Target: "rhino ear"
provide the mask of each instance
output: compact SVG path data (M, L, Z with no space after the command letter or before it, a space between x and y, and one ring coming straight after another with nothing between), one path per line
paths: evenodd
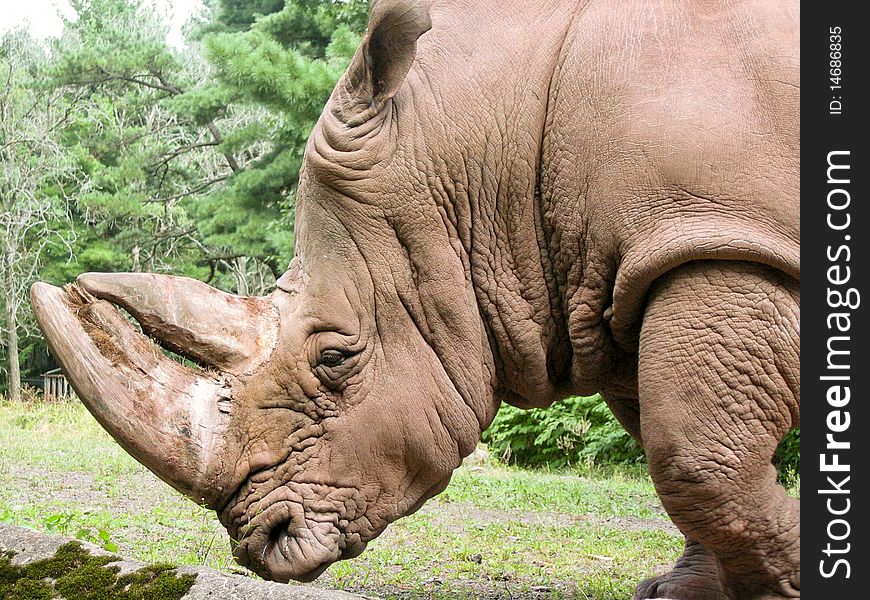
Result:
M373 0L368 27L361 44L347 72L345 91L347 95L342 100L342 111L347 121L363 112L377 111L396 94L410 69L415 56L418 38L431 28L428 0Z

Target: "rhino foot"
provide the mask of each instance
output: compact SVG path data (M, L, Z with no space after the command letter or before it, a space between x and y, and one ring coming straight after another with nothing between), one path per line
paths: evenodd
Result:
M670 573L644 580L638 585L634 600L656 599L661 600L726 600L726 596L720 584L718 567L714 557L699 543L687 538L684 553Z
M656 577L644 580L638 585L635 600L727 600L718 582L689 573L674 570L669 573Z

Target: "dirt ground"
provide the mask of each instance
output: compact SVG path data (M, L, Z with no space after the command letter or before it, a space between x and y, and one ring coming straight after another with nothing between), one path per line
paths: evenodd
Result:
M586 570L573 575L550 565L539 556L552 556L554 542L540 549L523 532L541 530L623 531L626 536L656 532L677 537L678 532L662 512L646 518L631 516L605 517L598 515L479 508L466 502L432 500L415 515L397 522L378 538L376 547L350 563L338 563L312 585L322 588L339 589L373 598L430 598L533 599L570 598L616 600L626 594L626 582L606 583L620 556L588 554L583 564L599 565L597 577L604 578L603 586L617 586L607 592L578 589L576 581L588 575ZM104 521L118 554L147 562L198 563L239 574L249 574L231 561L226 533L212 513L200 509L171 490L144 468L133 474L111 477L7 463L0 470L4 489L0 494L0 520L73 536L84 526L93 538ZM501 569L505 547L515 547L519 553L527 553L531 574ZM497 540L498 552L476 545L476 536L484 536L493 530L506 532ZM665 570L671 558L643 566L642 574ZM438 546L440 539L447 545L469 545L466 552L456 548L428 550L427 546ZM58 514L72 516L63 523L51 522ZM157 547L148 554L141 554L145 547Z

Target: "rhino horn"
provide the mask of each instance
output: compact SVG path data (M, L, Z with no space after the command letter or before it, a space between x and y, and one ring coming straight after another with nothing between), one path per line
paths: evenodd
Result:
M146 334L159 339L160 345L206 366L235 374L242 374L262 364L275 346L277 330L277 314L273 305L265 298L237 296L223 292L195 279L147 273L86 273L77 278L77 285L98 299L106 300L123 308L139 323Z
M225 466L228 459L226 430L237 376L249 371L267 359L277 335L277 319L267 318L275 309L266 298L242 298L225 294L195 280L148 274L87 274L63 289L42 283L33 284L30 294L36 317L50 347L80 398L99 422L131 455L180 492L212 508L219 508L233 490L227 488L232 474ZM175 351L207 368L185 366L166 356L159 346ZM144 335L112 305L122 306L141 324Z

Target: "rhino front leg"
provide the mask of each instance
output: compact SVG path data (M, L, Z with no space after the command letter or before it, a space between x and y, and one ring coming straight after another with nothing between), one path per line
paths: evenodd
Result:
M639 358L641 431L652 478L665 508L685 536L700 543L715 557L725 597L734 600L766 600L800 597L799 501L789 498L778 483L771 460L779 441L799 422L799 284L771 268L748 263L700 261L678 268L661 279L651 292L642 328ZM708 598L686 591L674 600Z

